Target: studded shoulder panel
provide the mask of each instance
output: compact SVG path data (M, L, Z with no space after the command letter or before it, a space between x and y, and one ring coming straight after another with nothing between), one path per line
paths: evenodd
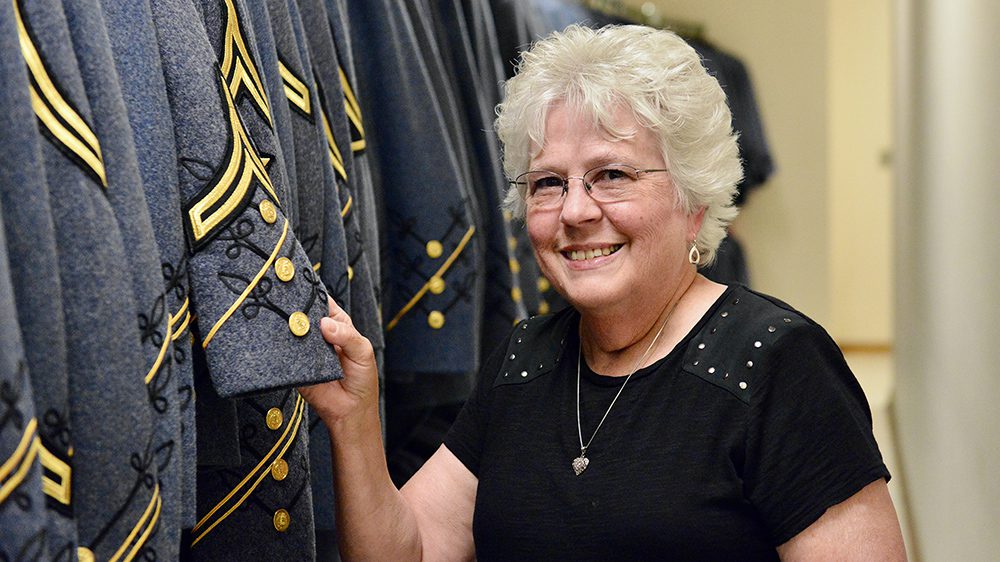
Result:
M570 330L575 329L579 316L571 309L566 309L554 315L536 316L518 323L507 347L504 360L494 382L493 388L503 385L527 383L551 371L558 363L562 355Z
M728 391L746 404L750 403L756 385L768 368L768 359L773 356L772 349L781 337L796 327L813 322L779 300L740 287L726 294L724 303L713 309L711 318L691 341L683 359L683 370Z

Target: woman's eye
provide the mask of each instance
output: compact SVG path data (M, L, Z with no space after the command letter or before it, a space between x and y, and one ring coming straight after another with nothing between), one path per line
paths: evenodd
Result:
M614 168L610 168L602 170L603 179L608 181L612 181L629 179L632 177L625 171L620 169Z
M557 176L548 176L536 179L533 183L533 187L535 190L544 189L557 188L561 189L563 185L563 179Z

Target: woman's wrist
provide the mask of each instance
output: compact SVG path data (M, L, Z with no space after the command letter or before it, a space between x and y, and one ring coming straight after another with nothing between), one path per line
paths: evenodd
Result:
M381 439L381 426L377 402L376 404L367 404L358 410L348 415L342 416L337 416L318 414L327 428L334 446L340 445L349 446L371 442L374 435Z

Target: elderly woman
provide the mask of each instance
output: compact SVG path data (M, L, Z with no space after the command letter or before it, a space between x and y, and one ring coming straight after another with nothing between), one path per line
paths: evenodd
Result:
M723 93L690 47L672 33L633 26L593 30L575 26L535 44L522 58L517 76L509 80L496 124L512 186L505 204L515 216L523 217L540 267L573 308L520 323L483 366L478 385L440 449L399 492L389 480L380 438L375 364L370 346L334 304L321 330L342 357L345 379L302 390L332 434L338 521L344 557L373 560L434 559L598 559L881 560L905 558L899 526L886 484L889 477L872 434L870 411L859 386L835 344L821 327L780 301L737 286L720 286L697 274L698 265L710 262L736 210L730 205L742 171Z

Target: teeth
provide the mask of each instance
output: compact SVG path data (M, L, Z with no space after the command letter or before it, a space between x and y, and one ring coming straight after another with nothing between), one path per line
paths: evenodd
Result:
M574 250L569 252L568 255L571 261L576 261L592 259L596 257L607 256L619 250L623 246L619 245L614 245L609 247L589 249L587 250Z

